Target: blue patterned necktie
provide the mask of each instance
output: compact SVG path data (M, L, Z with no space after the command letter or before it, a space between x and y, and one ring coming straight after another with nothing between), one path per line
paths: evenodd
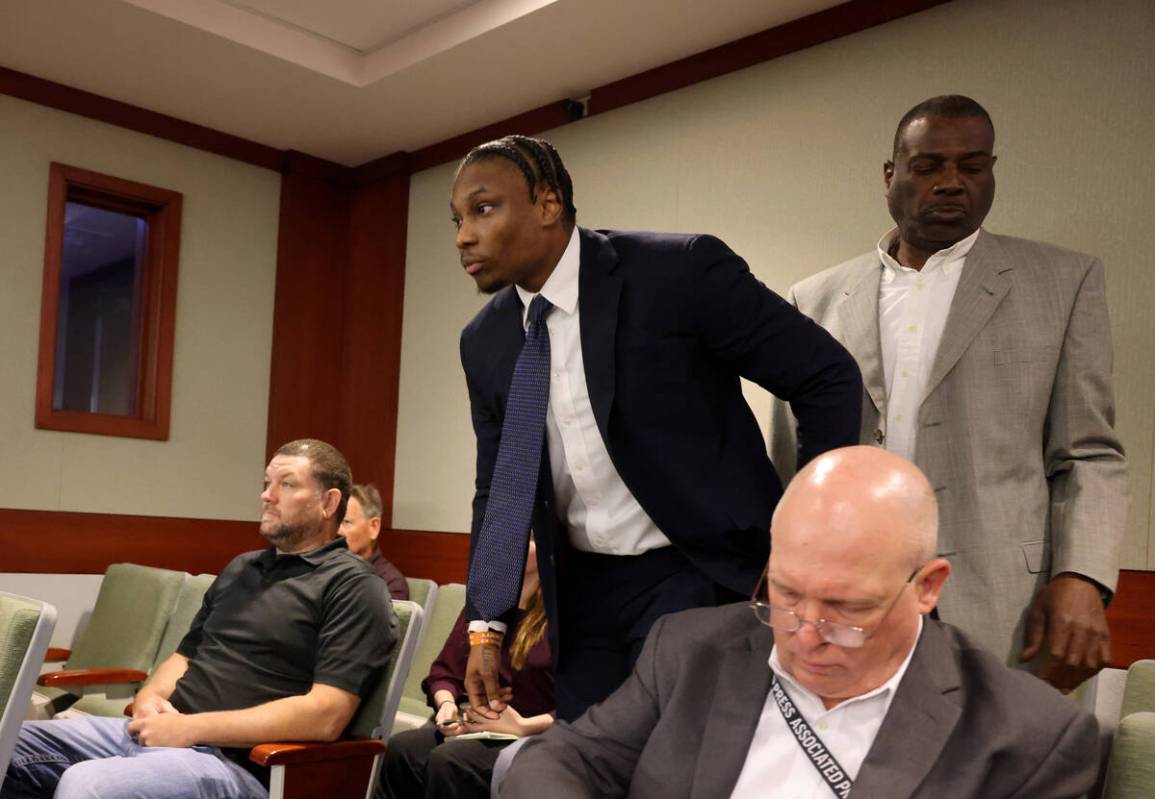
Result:
M517 604L533 512L543 448L545 422L549 393L550 347L545 318L554 307L539 294L531 302L528 313L528 325L523 346L514 368L486 510L469 571L467 588L471 606L486 620L496 620Z

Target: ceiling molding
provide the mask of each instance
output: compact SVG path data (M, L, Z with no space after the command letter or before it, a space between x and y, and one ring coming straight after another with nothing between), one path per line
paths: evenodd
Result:
M182 23L312 71L357 88L364 88L551 5L559 0L483 0L421 27L397 39L366 53L319 33L225 0L121 0L128 4Z

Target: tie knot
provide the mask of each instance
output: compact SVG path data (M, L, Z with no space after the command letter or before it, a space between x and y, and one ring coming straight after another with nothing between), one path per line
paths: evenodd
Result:
M527 320L529 328L532 328L544 319L554 307L549 301L539 294L531 302L529 307Z

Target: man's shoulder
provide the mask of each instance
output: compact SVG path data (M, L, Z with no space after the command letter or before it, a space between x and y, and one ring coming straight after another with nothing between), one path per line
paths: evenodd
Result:
M1069 723L1080 717L1090 715L1073 701L1042 680L1024 670L1007 667L1005 663L958 628L944 622L928 620L927 624L937 629L949 644L959 669L965 712L988 714L993 718L1000 717L1027 718L1032 729L1048 729L1058 723Z
M1095 259L1095 256L1051 243L1001 234L992 233L984 229L976 243L977 247L981 242L988 245L993 244L1010 256L1019 255L1061 261L1074 261L1087 262Z
M244 552L236 556L219 572L218 576L223 576L227 574L236 572L241 570L263 557L269 557L267 554L272 547L266 547L266 548Z
M848 290L856 285L873 269L880 269L881 265L876 251L871 251L854 257L803 279L792 286L789 293L800 310L807 312L822 306L833 297L840 296Z
M520 303L516 296L516 289L511 285L498 290L464 328L462 332L463 341L475 335L504 314L520 308Z
M967 258L988 258L1014 268L1017 277L1028 276L1032 278L1036 277L1049 281L1069 279L1080 281L1087 272L1098 260L1095 256L1050 243L1011 236L990 233L984 230Z
M660 622L660 646L672 645L680 649L706 649L731 645L736 641L743 640L754 632L768 629L757 620L746 601L714 607L694 608L666 615Z
M583 237L590 245L611 248L620 262L628 264L637 261L658 263L666 266L683 261L695 261L733 254L731 249L720 237L707 233L688 233L600 229L592 230L582 229Z

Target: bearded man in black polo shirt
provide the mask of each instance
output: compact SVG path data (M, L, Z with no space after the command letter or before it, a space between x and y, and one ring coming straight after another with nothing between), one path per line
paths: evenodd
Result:
M331 741L339 737L378 678L396 641L396 622L386 589L368 563L350 552L337 532L348 502L351 473L342 454L324 442L304 438L280 447L266 469L260 530L273 547L237 556L214 581L186 637L135 697L131 721L97 717L24 723L1 793L2 799L34 797L125 799L129 797L267 797L267 775L248 769L247 747L269 740Z

